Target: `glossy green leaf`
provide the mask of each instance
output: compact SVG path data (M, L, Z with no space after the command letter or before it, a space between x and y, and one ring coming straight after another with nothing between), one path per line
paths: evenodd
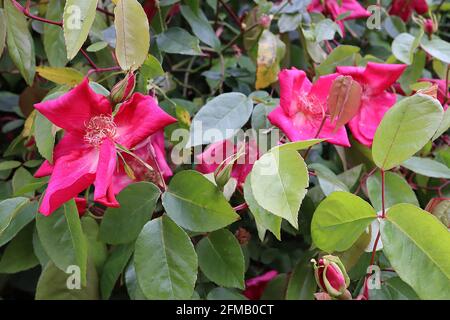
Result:
M447 299L450 295L450 235L446 227L431 214L411 204L397 204L387 212L387 218L382 221L381 238L384 246L383 250L392 266L402 280L411 286L421 299Z
M255 219L257 229L260 240L263 241L267 230L271 231L275 236L279 240L281 240L281 228L282 218L276 215L275 215L261 207L256 201L254 197L251 184L251 179L248 175L244 187L244 195L246 203L247 203L252 214Z
M357 196L347 192L338 191L331 194L321 202L314 213L311 224L312 238L316 246L325 251L331 253L335 251L341 252L350 248L361 235L371 222L377 217L374 209L365 201Z
M217 51L220 49L220 42L203 11L199 10L195 12L188 6L184 5L180 7L182 16L187 20L187 21L192 29L193 33L203 42Z
M409 65L412 63L415 49L413 44L415 37L408 33L402 33L397 36L392 43L392 52L397 59Z
M400 164L409 158L422 148L431 138L435 133L439 126L443 116L443 108L437 100L427 95L419 94L403 99L388 110L377 129L374 138L372 149L373 160L380 169L388 170Z
M395 276L383 281L381 284L381 288L376 288L372 290L369 290L369 296L370 300L418 300L419 298L412 288L397 276Z
M43 29L43 42L46 55L50 66L55 67L64 67L68 62L63 29L58 26L49 24L44 24ZM47 5L47 9L45 18L54 21L62 21L65 3L65 0L50 0Z
M71 238L74 251L76 265L80 268L81 272L81 280L83 285L87 284L86 283L86 272L88 257L88 252L87 239L83 232L75 200L72 199L64 204L63 207L69 233Z
M98 0L66 0L66 4L64 8L63 19L63 28L68 60L72 60L77 54L83 45L87 38L90 30L95 18Z
M83 232L86 236L87 242L87 248L88 260L92 261L97 270L100 275L108 255L108 250L106 244L98 239L99 225L95 219L87 215L86 215L81 219L81 223Z
M14 5L11 0L4 0L4 7L7 23L7 43L9 54L12 60L29 86L33 84L35 73L35 67L36 63L35 58L35 53L34 42L28 27L28 23L25 16Z
M214 130L221 139L228 139L249 120L253 110L253 104L251 99L241 93L235 92L222 94L208 101L193 118L190 133L190 146L193 146L215 142L216 136L210 136L202 133Z
M423 37L421 41L421 46L427 53L436 58L447 64L450 64L450 43L436 37L431 40L430 41L427 37Z
M135 240L141 231L145 223L149 221L155 209L156 203L160 195L160 191L158 187L152 183L148 182L138 182L130 185L123 189L117 197L118 202L121 204L119 208L108 208L105 213L100 226L99 239L110 244L122 244L131 242Z
M162 202L165 209L170 218L175 221L178 225L186 229L197 232L209 232L220 229L240 219L228 202L221 191L215 185L202 175L196 171L186 170L178 173L173 177L166 192L162 195Z
M39 264L39 262L33 252L32 240L34 225L30 225L25 228L21 230L13 240L9 243L0 259L0 273L17 273L26 270L30 269Z
M327 167L319 163L314 163L308 167L314 170L318 179L321 188L326 197L327 196L336 191L344 191L348 192L349 190L347 186L338 178L334 172Z
M9 161L4 161L0 162L0 171L4 170L8 170L16 168L20 166L21 166L21 162L13 160Z
M306 140L300 141L290 142L279 145L272 148L272 150L294 150L296 151L308 149L308 148L313 146L321 142L325 141L325 139L309 139L311 140Z
M337 66L348 65L353 65L355 58L356 54L360 51L360 47L345 45L340 45L333 50L328 56L319 66L316 70L319 75L324 75L329 74L334 72Z
M29 199L24 197L15 197L17 198L12 198L4 200L0 202L0 236L3 236L4 232L5 232L12 222L17 216L23 207L29 203Z
M306 165L303 159L297 151L289 150L277 150L264 154L260 159L255 162L251 175L251 184L254 197L259 205L270 212L287 220L293 227L298 228L298 212L302 201L306 193L309 182L309 177Z
M103 299L109 299L110 296L118 279L123 272L127 264L130 259L134 249L134 243L130 244L127 244L116 246L107 259L101 274L100 285L101 291L101 295Z
M5 228L3 223L3 226L0 230L0 246L2 246L8 242L16 236L19 231L20 231L35 218L35 215L37 211L38 204L36 201L32 202L24 201L23 206L21 200L19 200L19 205L15 209L11 209L14 205L7 209L6 208L13 203L17 201L16 199L27 199L25 198L12 198L4 201L8 201L6 203L0 202L0 221L5 221L3 220L8 214L12 214L11 219ZM5 204L9 202L9 205L5 205Z
M415 194L411 187L405 179L397 173L389 172L385 172L385 208L387 209L395 204L404 203L410 203L419 206L419 203ZM381 175L379 171L369 177L366 182L367 186L368 195L373 207L374 207L377 212L381 212L382 208L381 181Z
M53 162L53 150L55 142L55 133L53 129L53 125L47 118L43 116L40 112L36 111L36 114L34 124L34 136L36 141L36 145L40 154L47 160L51 163Z
M75 286L77 281L71 279L77 277L77 273L73 271L69 273L67 273L61 270L53 263L49 262L43 270L41 274L37 285L35 299L38 300L99 300L98 277L95 267L92 263L88 263L86 286L80 286L80 289L68 288L68 283Z
M194 287L197 277L197 270L198 266L196 253L188 235L169 218L166 215L149 222L145 225L136 242L134 260L138 282L143 293L149 299L187 299L191 297L194 291Z
M136 69L140 67L147 57L150 45L150 36L148 20L146 15L140 3L136 0L119 0L114 10L115 18L116 40L116 54L119 64L123 70Z
M209 300L247 300L247 298L233 289L230 289L219 287L212 289L208 294L206 299Z
M244 289L244 257L239 243L235 236L229 231L225 229L221 229L211 233L197 244L196 249L198 257L198 262L200 269L206 276L209 279L220 286L229 287L234 287Z
M447 110L445 110L444 115L441 122L439 127L436 132L432 138L433 141L440 137L443 134L450 128L450 108L447 108Z
M401 164L402 166L414 172L428 177L439 178L450 179L450 169L446 165L429 158L412 157Z
M288 286L286 292L286 300L314 300L314 294L317 290L317 286L314 274L314 270L309 260L305 260L300 262L299 262L293 271L289 279Z
M157 43L160 50L169 53L181 54L186 55L201 55L201 50L199 46L199 40L183 29L176 27L172 27L157 36Z

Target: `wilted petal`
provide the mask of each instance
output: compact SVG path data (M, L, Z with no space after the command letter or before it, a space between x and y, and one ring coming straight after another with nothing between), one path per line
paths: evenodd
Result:
M111 107L109 101L103 96L94 92L89 85L89 81L86 77L84 81L68 92L57 98L39 103L34 105L36 109L54 124L59 127L73 134L84 135L85 125L93 116L97 116L103 114L111 114Z
M177 121L177 120L169 115L159 107L155 99L150 96L145 96L139 93L135 93L132 97L121 105L119 111L113 119L117 126L117 133L115 139L115 141L127 148L132 148L145 139L154 133L168 125Z

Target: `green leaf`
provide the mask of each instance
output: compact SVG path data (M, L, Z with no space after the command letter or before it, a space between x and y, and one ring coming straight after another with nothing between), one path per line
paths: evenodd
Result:
M134 243L130 244L126 244L117 246L112 252L109 256L104 265L102 272L100 281L101 295L103 299L109 299L112 292L117 281L127 265L127 264L130 259L134 249Z
M150 36L148 20L146 15L140 3L136 0L119 0L114 10L115 18L116 40L116 54L119 64L123 70L137 69L141 66L147 57L150 45Z
M104 264L107 258L108 254L108 250L106 244L98 239L99 227L97 221L93 218L87 215L85 215L81 220L82 229L84 234L86 235L87 243L87 247L88 259L92 261L97 270L99 274L102 272Z
M87 248L86 239L82 233L81 225L75 203L72 200L58 209L49 216L44 216L38 213L36 217L36 226L38 233L39 239L46 253L56 266L63 271L66 271L69 266L77 264L80 268L82 280L86 280L86 268Z
M447 110L445 110L444 115L441 122L439 127L436 132L432 138L432 141L436 140L438 138L447 131L450 127L450 108L447 108Z
M293 271L289 279L288 286L286 292L286 300L314 300L314 294L317 288L316 280L314 274L314 270L309 260L306 260L299 262Z
M437 38L436 37L431 40L430 41L427 37L423 37L421 41L421 46L427 53L443 62L447 64L450 64L450 43L441 39Z
M77 85L83 81L84 75L79 71L73 68L59 67L48 67L42 66L36 68L38 73L41 77L60 85L67 85L73 87Z
M45 52L50 66L55 67L64 67L68 62L63 29L58 26L49 24L44 24L43 29L43 43ZM45 18L54 21L62 21L63 16L65 1L57 0L50 0L48 4Z
M178 172L171 180L168 189L162 196L162 203L168 215L172 219L180 226L186 229L196 232L209 232L220 229L240 219L223 195L214 184L198 172L190 170Z
M244 257L239 243L234 235L229 231L225 229L222 229L211 233L197 244L196 250L197 248L198 261L200 269L206 276L209 279L220 286L229 287L234 287L244 289Z
M273 111L277 106L276 104L272 103L260 103L255 106L252 113L251 120L252 129L257 130L270 128L272 126L270 122L267 117L269 113Z
M63 19L63 28L68 60L72 60L76 55L88 37L90 29L95 19L96 11L98 0L66 0L66 4L64 8Z
M236 131L242 127L249 119L252 113L253 107L252 100L243 94L236 92L222 94L208 101L193 118L190 133L190 146L194 146L202 144L212 143L216 137L202 134L210 130L215 130L221 139L227 139L234 135Z
M296 151L290 150L276 150L265 154L260 159L255 162L251 175L251 184L254 197L257 202L260 206L276 215L286 219L293 227L298 228L298 212L302 201L306 193L309 182L309 177L306 165L303 159Z
M347 192L337 191L330 195L321 202L314 213L311 224L312 238L317 247L327 252L331 253L335 251L341 252L350 248L361 235L371 222L377 217L374 209L365 201L357 196Z
M285 143L281 145L276 146L271 149L271 151L278 150L292 150L296 151L308 149L308 148L321 142L325 141L325 139L312 139L308 140L298 141Z
M66 273L58 268L53 262L49 262L43 270L41 274L37 285L35 299L38 300L99 300L98 279L96 269L92 263L88 263L87 274L87 285L83 286L79 289L68 289L68 283L72 284L71 277L76 277L77 273Z
M128 294L131 300L147 300L138 282L136 274L135 267L133 259L132 259L126 268L124 276Z
M12 160L10 161L4 161L0 162L0 171L4 170L8 170L16 168L21 166L21 162Z
M108 45L108 43L104 41L100 41L92 44L90 46L86 48L86 51L91 52L97 52L107 47Z
M297 13L293 14L282 14L278 20L278 26L280 33L283 33L293 31L297 29L301 23L302 21L302 14L300 13Z
M40 112L36 111L35 119L34 124L34 136L36 141L36 145L40 154L47 160L51 163L53 163L53 150L55 142L55 133L53 129L53 125L47 118L43 116Z
M201 55L201 50L199 46L199 40L183 29L177 27L173 27L158 35L156 40L159 49L164 52L171 53L187 55Z
M169 218L166 215L149 222L145 225L136 242L134 260L138 282L145 296L150 299L188 299L192 296L197 276L197 270L198 266L196 253L188 235Z
M326 40L330 40L334 39L335 34L337 33L341 35L342 37L342 32L338 24L329 19L325 19L320 21L320 22L316 24L314 31L316 39L316 42L320 42Z
M20 167L15 171L13 176L12 181L13 192L14 194L25 186L33 180L33 176L23 167ZM25 194L25 196L32 197L34 194L34 192L29 192Z
M18 188L14 191L14 195L17 196L22 196L27 194L31 194L35 191L43 187L48 184L49 178L50 177L44 177L40 178L33 178L25 184L19 188Z
M384 116L375 134L372 149L373 160L380 169L388 170L400 164L409 158L422 148L431 138L435 133L439 126L443 116L443 108L437 100L427 95L418 94L403 99L392 107Z
M35 58L35 54L34 41L28 28L28 24L25 15L15 7L11 0L4 0L4 7L7 24L7 44L10 56L12 60L29 86L33 84L35 73L35 67L36 63Z
M308 167L316 171L315 172L319 182L319 184L325 196L327 196L336 191L344 191L348 192L349 190L347 186L338 178L334 172L327 167L319 163L314 163Z
M441 163L429 158L412 157L401 164L402 166L414 172L428 177L450 179L450 169L445 165Z
M6 37L7 23L5 14L3 9L1 7L0 9L0 58L2 55L5 47L6 41Z
M280 63L284 56L286 51L286 46L280 39L278 35L275 35L266 29L261 35L258 41L257 62L257 68L255 88L258 89L264 88L277 81L278 79L278 74L280 70Z
M400 277L397 276L389 278L381 283L381 288L377 289L369 290L369 294L370 300L419 300L419 298L412 288L409 285L402 281Z
M12 198L4 200L0 202L0 236L3 236L5 232L12 222L18 215L22 208L29 203L29 199L22 197L15 197L17 198Z
M329 74L334 72L337 66L349 65L353 65L356 55L360 51L359 47L347 45L340 45L334 49L322 63L316 69L318 75L324 75Z
M208 294L206 299L209 300L247 300L247 298L233 289L230 289L219 287L212 289Z
M422 77L422 73L425 67L426 63L426 53L420 49L414 56L412 64L406 68L401 77L399 81L401 85L401 87L405 92L410 93L412 88L411 89L411 85L415 83Z
M255 219L258 233L260 240L263 241L267 230L271 231L275 236L279 240L281 240L281 228L282 218L276 215L275 215L261 207L256 201L252 192L251 179L248 175L244 187L244 195L246 203L247 203L252 214Z
M410 203L419 206L419 203L414 192L406 180L398 174L391 172L385 172L385 209L389 208L394 205L400 203ZM381 179L381 175L379 171L369 177L367 180L367 187L368 195L373 207L378 212L382 211Z
M218 51L220 50L220 42L209 22L202 10L198 10L195 12L188 6L184 5L179 8L181 8L181 13L187 21L192 29L193 33L203 42Z
M388 16L384 21L384 27L391 38L395 38L396 37L400 34L406 32L406 29L405 24L401 18L397 16Z
M71 238L74 251L76 265L80 268L81 274L81 281L84 287L86 284L86 270L87 266L88 254L87 239L83 232L79 216L77 207L74 198L63 205L65 218L66 218L67 225Z
M149 221L155 209L156 203L160 195L160 189L152 183L148 182L137 182L129 185L120 192L117 198L121 206L118 208L108 208L105 213L100 226L99 239L110 244L122 244L131 242L135 240L141 231L145 223Z
M414 43L415 37L408 33L402 33L397 36L392 43L392 52L397 59L409 65L412 63L414 55L414 50L418 47L414 47Z
M137 90L142 93L146 94L148 92L148 88L147 88L149 81L153 79L164 75L164 71L162 67L160 62L153 56L149 54L140 69L137 85Z
M447 299L450 295L450 235L446 227L435 217L427 212L411 204L397 204L387 212L387 217L382 221L381 238L384 246L383 251L394 269L403 281L411 286L421 299Z
M31 223L30 225L20 231L14 239L9 243L1 257L0 264L0 273L5 273L9 274L16 273L30 269L39 264L39 262L33 252L32 239L34 227Z
M8 242L16 236L18 232L34 219L37 211L38 203L25 201L24 205L20 205L16 212L14 213L12 218L8 225L4 228L0 228L0 246L2 246ZM6 205L0 202L0 222L4 218L8 211L4 210ZM8 199L9 200L18 199L16 198ZM25 199L24 197L20 199Z

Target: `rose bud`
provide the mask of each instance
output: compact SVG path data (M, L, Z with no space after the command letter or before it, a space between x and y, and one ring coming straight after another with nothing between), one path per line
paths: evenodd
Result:
M318 264L314 259L310 260L314 263L315 275L316 281L319 286L321 290L327 293L332 297L337 298L341 298L347 294L347 287L349 286L350 280L342 263L338 257L330 255L326 255L319 259Z
M125 77L125 78L120 81L115 85L114 86L111 91L110 96L111 101L116 104L124 101L131 97L132 94L134 90L136 82L136 80L135 76L133 72L129 72Z
M259 18L259 25L263 27L264 28L269 28L271 23L271 16L264 14Z

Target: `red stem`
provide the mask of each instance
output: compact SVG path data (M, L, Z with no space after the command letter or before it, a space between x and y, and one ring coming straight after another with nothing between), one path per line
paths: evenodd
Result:
M230 16L235 22L239 27L242 33L243 29L241 22L239 18L229 5L222 0L219 0L219 1L225 9Z
M44 23L55 25L62 27L63 26L63 22L61 21L56 21L50 20L33 15L29 12L29 6L28 8L29 2L27 2L27 7L22 6L22 5L15 0L11 0L16 8L21 11L24 15L34 20L40 21Z
M235 207L233 207L234 212L235 211L238 211L243 210L248 208L248 204L247 203L243 203Z
M102 13L103 13L108 16L114 17L114 14L102 8L98 7L97 6L96 10Z

